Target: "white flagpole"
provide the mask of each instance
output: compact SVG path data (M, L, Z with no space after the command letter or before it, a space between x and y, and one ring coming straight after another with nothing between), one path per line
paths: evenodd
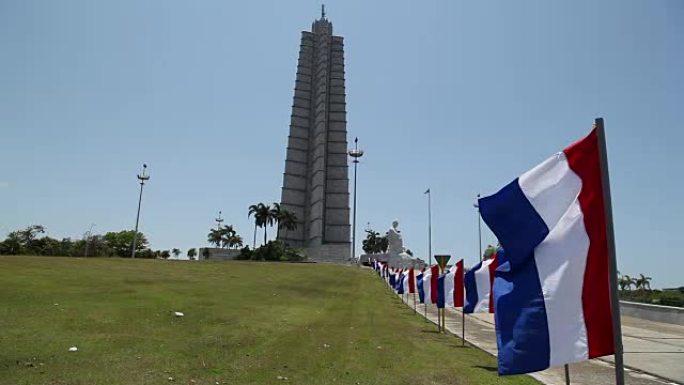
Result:
M615 358L615 375L616 385L624 385L624 373L623 350L620 313L619 300L617 292L617 268L612 207L606 144L603 118L595 118L594 125L597 134L601 176L603 194L605 210L606 226L606 231L608 246L610 293L612 311Z

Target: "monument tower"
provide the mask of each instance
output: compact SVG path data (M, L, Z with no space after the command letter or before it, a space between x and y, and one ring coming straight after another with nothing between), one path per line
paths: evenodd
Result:
M333 35L333 26L327 19L323 7L321 17L312 24L311 32L302 31L291 116L281 199L281 207L294 213L297 218L297 230L280 229L277 237L294 247L303 248L310 260L338 262L346 262L350 257L350 223L345 90L343 37Z

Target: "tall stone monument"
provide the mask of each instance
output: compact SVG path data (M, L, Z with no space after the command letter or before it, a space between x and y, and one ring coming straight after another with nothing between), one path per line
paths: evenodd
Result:
M320 19L315 21L310 32L302 32L291 116L281 199L281 207L294 213L298 219L296 230L279 229L278 238L294 247L302 247L310 259L317 261L345 262L350 259L350 223L345 91L343 37L334 36L332 24L327 20L323 11Z

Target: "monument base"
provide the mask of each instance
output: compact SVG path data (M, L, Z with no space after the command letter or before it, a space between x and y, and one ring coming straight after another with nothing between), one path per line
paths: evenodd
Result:
M388 263L391 267L398 268L412 268L410 267L422 268L425 263L421 260L416 258L412 258L399 256L393 256L388 253L380 253L378 254L364 254L360 256L360 260L362 263L366 262L370 262L375 259L376 260L384 263Z
M311 247L305 248L304 247L303 252L307 257L309 261L339 263L349 263L351 254L351 245L348 243L327 243Z

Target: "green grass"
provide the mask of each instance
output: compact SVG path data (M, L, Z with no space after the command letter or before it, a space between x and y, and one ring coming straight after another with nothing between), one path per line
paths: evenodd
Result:
M537 384L527 376L497 377L494 358L474 348L462 348L457 337L436 334L436 327L415 315L369 270L333 265L235 262L229 263L200 263L148 260L54 258L48 257L0 257L0 384L171 384L200 384L491 384ZM184 318L174 318L173 311L185 312ZM66 352L70 346L78 346L78 353Z

